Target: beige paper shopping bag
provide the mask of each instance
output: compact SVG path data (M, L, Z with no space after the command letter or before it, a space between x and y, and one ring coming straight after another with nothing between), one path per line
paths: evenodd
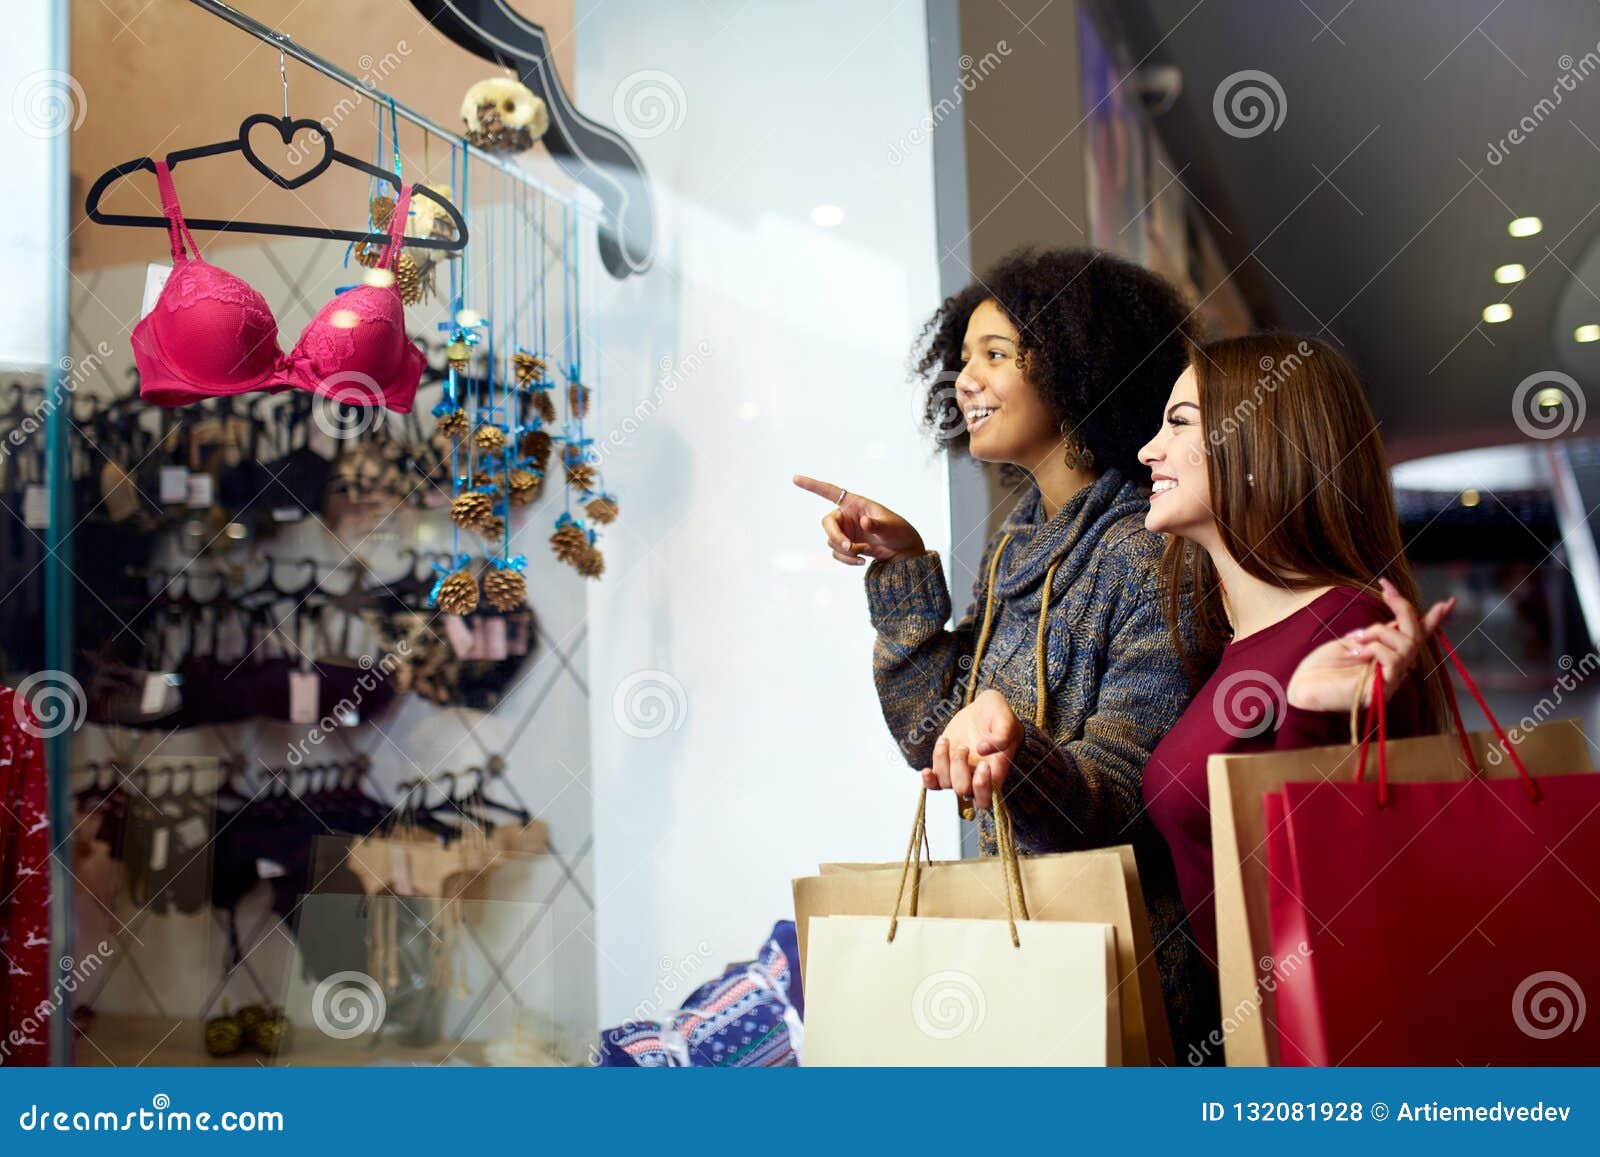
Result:
M890 921L884 916L829 916L812 918L810 930L811 971L807 974L804 1062L807 1066L864 1065L951 1066L1097 1066L1117 1064L1120 1054L1115 931L1109 924L1017 921L1018 944L1013 944L1004 921L914 917L900 918L892 942L885 934Z
M1109 923L1115 930L1121 1063L1129 1065L1172 1064L1173 1050L1149 928L1131 847L1120 847L1090 851L1018 857L1022 889L1032 921ZM808 925L812 917L834 915L883 915L893 910L906 863L824 864L819 875L792 881L803 978L808 974ZM995 858L921 864L914 915L1003 920L1006 911L1002 880Z
M1355 746L1336 746L1252 755L1212 755L1208 763L1222 1020L1227 1064L1234 1067L1278 1064L1274 996L1279 973L1298 966L1296 961L1274 961L1271 954L1266 840L1262 796L1282 790L1285 784L1352 779L1356 770ZM1575 720L1548 721L1516 736L1516 749L1531 774L1541 776L1591 771L1593 763L1588 745ZM1456 734L1444 734L1388 742L1388 777L1392 783L1434 782L1465 777L1467 771ZM1468 733L1479 764L1491 779L1516 775L1514 765L1499 752L1499 740L1491 731Z

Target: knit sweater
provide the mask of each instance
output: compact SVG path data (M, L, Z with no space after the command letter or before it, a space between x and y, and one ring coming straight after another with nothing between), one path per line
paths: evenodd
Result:
M1143 526L1148 499L1112 469L1045 520L1038 488L1030 487L985 550L980 576L987 575L994 552L1010 534L996 577L993 622L976 686L1001 692L1022 724L1022 742L1003 790L1020 852L1038 854L1129 843L1135 852L1178 1058L1218 1024L1217 983L1189 935L1170 853L1144 811L1142 782L1145 760L1188 703L1192 689L1164 622L1162 586L1156 565L1163 543ZM982 610L982 577L974 589L974 603L953 630L945 629L952 603L937 554L874 562L865 575L869 609L875 630L874 677L885 720L913 769L931 766L934 743L963 703ZM1036 637L1044 576L1057 560L1047 615L1044 727L1036 726ZM983 851L994 851L992 814L981 812Z

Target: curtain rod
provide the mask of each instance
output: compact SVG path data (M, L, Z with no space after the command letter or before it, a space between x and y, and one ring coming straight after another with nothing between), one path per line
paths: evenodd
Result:
M463 147L466 156L496 169L546 196L565 203L585 217L598 220L600 215L574 198L551 187L510 161L472 145L426 116L299 44L291 37L218 0L190 0L196 5L317 72L384 106L391 106L397 115L454 146Z

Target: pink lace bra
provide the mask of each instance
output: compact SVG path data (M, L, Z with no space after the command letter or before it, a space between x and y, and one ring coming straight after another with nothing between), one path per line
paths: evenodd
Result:
M153 310L134 327L131 337L143 398L158 406L180 406L207 398L258 391L307 390L354 405L381 405L400 413L409 413L427 359L404 331L404 305L397 285L361 285L340 294L321 308L287 355L280 353L276 320L261 295L242 279L202 259L185 223L166 162L157 160L155 168L170 239L173 267ZM389 223L389 239L376 267L389 269L402 244L412 188L403 189Z

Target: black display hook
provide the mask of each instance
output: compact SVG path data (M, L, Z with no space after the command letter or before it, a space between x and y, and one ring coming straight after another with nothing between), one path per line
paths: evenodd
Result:
M605 212L599 228L599 246L604 266L619 279L648 270L653 262L655 239L653 198L641 158L618 132L579 113L564 89L554 67L545 30L516 13L505 0L411 0L414 7L447 38L477 56L515 70L524 84L546 103L551 123L542 140L565 173L597 194Z

